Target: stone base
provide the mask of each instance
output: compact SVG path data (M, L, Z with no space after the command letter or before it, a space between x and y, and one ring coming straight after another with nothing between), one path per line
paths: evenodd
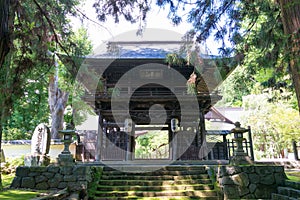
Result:
M86 166L82 165L66 166L62 166L50 165L46 167L39 166L37 167L20 166L16 168L16 174L11 184L11 188L29 188L35 190L55 190L58 194L57 190L61 190L65 188L69 191L78 193L84 189L89 189L100 181L96 178L99 176L93 176L93 174L102 174L103 166ZM46 199L61 199L59 195L52 198L47 196Z
M252 165L248 166L218 166L218 172L216 176L220 187L224 195L224 200L235 199L271 199L271 194L277 192L277 187L285 184L286 175L285 175L283 166L261 166Z
M30 156L25 156L24 161L25 166L48 166L50 163L50 157L46 155L28 155Z
M61 166L73 166L75 163L73 157L73 155L71 154L59 154L58 157L58 164Z
M233 165L244 165L251 164L252 166L253 162L250 158L249 156L241 155L236 155L230 160L230 164Z

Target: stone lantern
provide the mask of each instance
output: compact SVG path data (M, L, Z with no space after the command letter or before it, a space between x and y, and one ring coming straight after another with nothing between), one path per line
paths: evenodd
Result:
M69 166L74 164L74 161L73 156L70 151L69 148L70 145L72 141L72 137L77 134L76 133L75 130L69 125L67 125L66 130L60 130L59 133L63 134L64 149L58 156L58 163L63 166Z
M242 128L240 122L233 123L236 127L231 130L231 134L232 132L234 135L234 140L236 143L237 147L235 151L234 152L233 157L230 163L234 165L247 164L252 164L252 162L245 152L243 148L243 141L247 140L244 138L243 137L243 133L248 132L248 129Z

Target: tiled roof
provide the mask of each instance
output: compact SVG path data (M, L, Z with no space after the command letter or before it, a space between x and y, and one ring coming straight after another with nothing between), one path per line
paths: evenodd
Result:
M96 53L88 57L93 58L160 58L164 59L167 55L171 53L175 53L182 56L182 57L186 57L186 52L182 51L182 47L188 44L181 41L121 41L117 42L108 42L107 45L106 50L104 50L100 53ZM201 52L199 55L203 58L214 58L217 56L212 56ZM189 42L188 45L192 45Z

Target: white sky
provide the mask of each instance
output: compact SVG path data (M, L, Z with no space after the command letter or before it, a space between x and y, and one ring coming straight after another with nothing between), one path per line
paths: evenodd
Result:
M156 29L160 29L172 31L184 35L188 30L192 29L192 25L187 22L184 16L182 22L177 26L172 25L171 20L167 18L168 12L168 4L166 9L160 8L155 5L155 1L152 2L151 9L147 15L147 23L144 36L144 38L140 37L142 36L136 37L136 32L138 29L138 23L132 24L120 17L120 21L117 25L112 18L113 17L109 17L107 22L101 22L97 20L95 10L93 7L94 0L85 0L82 6L79 7L82 12L91 19L97 22L98 24L92 22L84 19L83 25L78 19L72 19L73 26L75 29L80 27L82 25L87 28L89 36L96 50L100 45L105 43L109 40L127 32L136 40L148 40L145 37L147 37L147 30L155 28ZM206 49L210 52L207 54L218 55L218 47L221 45L214 41L212 37L206 41ZM186 7L185 11L182 11L182 13L185 17L190 9L191 8ZM162 33L154 39L156 40L162 36ZM167 36L166 35L166 39L172 40ZM228 41L228 45L231 46L229 42Z
M111 17L107 22L99 22L96 18L95 10L92 6L95 0L87 0L85 4L80 9L91 19L98 22L101 26L90 21L86 20L83 22L83 26L87 28L89 36L95 49L101 44L106 41L111 40L112 37L116 37L121 34L129 31L133 38L137 37L135 34L138 29L138 24L132 24L126 21L122 18L120 18L120 22L116 25ZM183 35L185 33L193 27L189 24L184 21L179 25L177 26L172 25L171 20L167 18L168 13L168 9L159 9L157 5L153 5L147 16L147 23L145 32L144 37L148 36L147 35L147 30L155 28L157 29L161 29L173 31ZM81 22L78 20L72 19L73 25L75 29L81 26ZM139 38L135 38L138 40L143 40L140 35Z

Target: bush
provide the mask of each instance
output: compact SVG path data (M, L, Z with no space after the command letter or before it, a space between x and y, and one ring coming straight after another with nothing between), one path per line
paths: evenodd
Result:
M20 166L24 166L24 156L20 156L22 157L14 158L7 158L6 162L2 167L1 172L2 170L2 174L8 174L15 173L17 167Z

